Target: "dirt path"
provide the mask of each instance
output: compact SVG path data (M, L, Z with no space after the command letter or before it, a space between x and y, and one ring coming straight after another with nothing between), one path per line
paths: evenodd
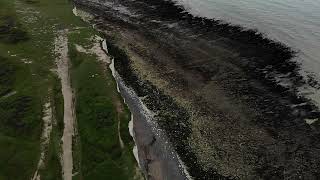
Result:
M52 109L50 101L48 101L43 107L43 119L42 117L43 123L43 128L41 138L41 151L40 158L38 164L37 169L35 172L33 178L32 176L32 180L40 180L40 175L38 172L38 171L44 164L45 157L46 153L46 149L48 148L50 140L50 137L52 129Z
M57 55L56 61L58 74L61 80L62 88L62 92L64 100L64 129L62 139L62 158L63 180L72 180L73 161L72 156L72 139L74 132L74 125L75 117L73 101L73 94L72 89L70 83L69 69L68 46L68 38L67 36L68 30L62 30L58 31L56 40L55 41L55 52Z

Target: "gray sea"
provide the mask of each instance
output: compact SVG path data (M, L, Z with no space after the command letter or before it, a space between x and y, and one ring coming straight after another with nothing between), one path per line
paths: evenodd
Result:
M301 73L304 77L313 76L316 80L320 81L320 0L174 0L179 4L183 5L186 9L194 15L198 16L219 19L234 24L241 25L247 28L256 29L270 38L285 44L298 52L297 56L294 60L301 64ZM300 93L314 100L316 104L320 105L320 90L312 87L301 87Z

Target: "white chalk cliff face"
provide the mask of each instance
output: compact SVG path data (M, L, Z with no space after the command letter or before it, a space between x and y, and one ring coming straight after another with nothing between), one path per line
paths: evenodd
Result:
M134 155L140 167L145 174L145 178L158 180L165 179L192 179L183 163L169 141L166 134L159 126L156 122L155 113L150 110L132 88L128 87L116 70L114 66L114 58L109 66L116 81L119 92L121 93L132 114L129 124L129 131L136 144L133 149Z

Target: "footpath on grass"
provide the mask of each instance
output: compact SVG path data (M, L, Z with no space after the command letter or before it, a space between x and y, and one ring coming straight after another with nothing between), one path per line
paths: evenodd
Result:
M101 179L138 179L142 178L132 153L133 142L128 130L128 124L130 120L130 114L117 91L115 83L108 68L110 62L100 46L102 40L94 29L72 13L73 5L69 0L0 0L0 146L0 180L5 179L23 180L28 179L54 180Z

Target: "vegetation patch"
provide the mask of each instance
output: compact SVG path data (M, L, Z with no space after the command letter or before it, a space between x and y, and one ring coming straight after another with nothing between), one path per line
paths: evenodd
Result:
M42 58L46 55L46 46L36 47L38 41L43 34L38 35L38 39L34 40L27 32L31 29L21 20L24 18L28 18L29 14L22 17L18 10L20 2L8 0L1 0L0 5L1 8L0 15L0 106L0 180L12 179L19 180L31 179L36 169L40 155L40 137L42 129L42 104L48 92L48 85L52 80L50 76L49 65L46 60L42 60L40 64L36 64L30 63ZM43 76L37 76L43 72Z
M0 170L1 168L0 175L0 179L3 180L13 179L16 180L23 180L30 179L32 174L33 174L35 169L33 167L37 167L37 163L35 160L38 156L40 152L38 151L39 147L37 141L26 141L26 140L14 137L10 137L1 133L0 134Z
M62 92L60 79L56 76L55 77L53 83L53 98L54 112L55 116L54 119L56 122L56 130L58 138L60 140L63 134L64 124L64 102Z
M48 149L47 156L45 160L45 167L42 167L44 168L40 170L41 178L41 179L46 180L62 180L62 169L60 159L60 155L59 157L60 151L60 137L58 140L58 134L55 128L51 134L50 144Z
M16 64L15 66L12 62L5 58L0 56L0 93L0 97L4 96L12 91L13 85L14 85L16 69Z
M39 156L39 138L41 130L41 107L34 96L30 95L27 91L15 88L22 82L15 81L24 70L12 59L0 58L0 88L0 133L0 179L13 179L22 180L30 178L33 173L34 169L37 165L37 160ZM16 172L18 168L22 172L16 173Z
M51 103L53 106L53 110L52 131L50 137L50 143L48 148L45 153L46 153L45 159L44 162L44 167L40 167L39 174L40 172L41 179L46 180L62 180L62 168L60 160L61 150L61 139L63 134L64 124L63 118L64 114L64 105L62 92L60 79L56 76L53 77L52 92L52 98L53 96Z
M3 16L5 17L0 17L0 42L7 43L12 43L14 44L19 42L28 40L29 38L27 32L23 30L21 24L18 23L16 19L12 16Z
M118 180L133 179L135 172L136 163L132 153L132 140L127 129L122 134L124 138L125 148L121 149L118 136L118 119L122 120L125 127L130 119L127 110L117 118L119 113L114 102L114 98L120 98L115 91L116 86L109 71L107 77L101 64L94 58L96 57L87 54L76 52L73 46L70 46L70 55L72 63L72 84L76 92L76 113L78 125L80 144L81 157L79 158L81 161L80 178L87 179L116 179Z
M1 101L0 104L0 108L2 112L1 121L2 128L2 132L6 132L6 134L9 134L14 136L22 134L28 134L31 130L33 126L33 122L32 121L30 115L32 112L32 99L30 96L22 95L18 94L7 98L6 101ZM29 118L28 116L29 113Z
M61 138L64 127L63 117L64 113L63 107L64 103L61 91L61 81L50 70L55 68L54 64L55 56L52 50L56 30L62 28L78 32L71 40L85 46L93 42L88 41L94 31L90 28L82 28L88 26L72 14L72 4L68 0L0 0L0 8L0 125L0 180L14 179L19 180L31 179L35 172L40 155L40 138L42 126L42 110L43 104L49 96L52 101L55 122L53 126L49 147L46 151L44 166L38 170L43 180L60 180L62 175L60 162ZM116 91L116 87L111 75L104 73L104 67L96 61L96 57L78 53L74 48L70 48L69 54L73 64L72 79L77 95L77 112L80 136L75 138L80 138L79 143L74 148L75 161L81 161L82 166L78 167L79 173L73 178L94 179L133 179L136 168L136 164L132 152L133 143L126 126L130 119L129 111L125 110L119 117L122 121L121 130L125 148L121 149L119 143L117 127L118 117L113 98L120 98Z
M1 132L10 136L28 135L27 139L28 138L37 136L39 134L33 130L39 128L39 122L36 121L37 117L37 110L35 110L35 103L33 97L23 92L15 92L16 77L19 69L19 66L15 63L5 58L0 58L0 67L1 65L0 74L0 110L0 126Z
M40 2L37 0L26 0L24 1L28 4L36 4Z

